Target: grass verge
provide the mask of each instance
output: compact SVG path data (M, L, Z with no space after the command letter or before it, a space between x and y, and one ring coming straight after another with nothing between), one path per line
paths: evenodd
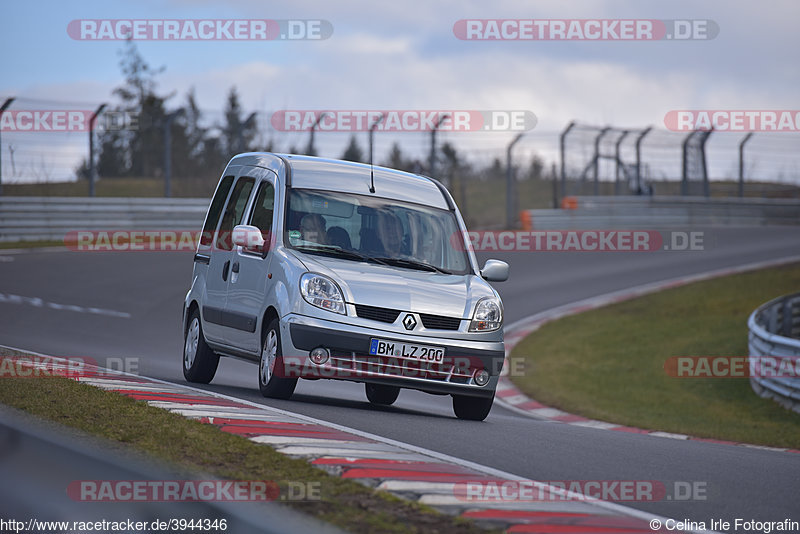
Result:
M800 416L754 394L747 378L676 378L668 376L664 369L665 360L674 356L747 356L747 318L756 308L767 301L800 288L800 263L786 266L724 277L671 289L547 323L515 347L511 357L525 358L527 373L512 379L520 389L539 402L573 413L596 419L637 427L718 439L781 447L800 448Z
M26 249L48 247L62 247L66 248L64 241L45 240L43 241L24 241L0 242L0 250L11 249Z
M289 482L318 483L321 499L312 501L285 501L286 505L351 532L360 533L384 532L393 533L483 533L488 532L470 521L446 515L421 504L404 500L385 492L374 490L354 481L333 476L301 459L290 458L267 446L256 444L242 437L223 432L212 425L197 422L122 395L60 377L41 378L0 378L0 402L37 416L98 436L122 443L179 467L234 480L273 480L283 487ZM2 355L19 354L12 351L0 350Z

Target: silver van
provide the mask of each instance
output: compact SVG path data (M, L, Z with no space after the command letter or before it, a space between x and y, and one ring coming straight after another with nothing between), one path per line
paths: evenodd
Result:
M220 356L235 357L259 364L259 389L265 397L287 399L293 394L298 378L350 380L364 383L369 402L390 406L404 387L451 397L456 417L483 421L490 411L504 357L502 301L487 281L504 281L508 278L509 264L491 259L479 268L461 216L449 192L435 179L381 167L314 157L265 153L248 153L235 156L225 168L210 205L194 260L192 282L183 306L184 351L183 372L189 382L207 383L214 379Z

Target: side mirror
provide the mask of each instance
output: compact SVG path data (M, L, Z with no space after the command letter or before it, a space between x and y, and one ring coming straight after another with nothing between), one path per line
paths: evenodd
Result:
M260 253L264 252L265 239L262 235L261 230L254 226L248 225L238 225L234 227L232 234L232 240L234 245L243 247L249 252Z
M506 262L494 259L490 259L485 262L483 269L482 267L480 274L484 280L498 282L506 281L509 276L509 266Z

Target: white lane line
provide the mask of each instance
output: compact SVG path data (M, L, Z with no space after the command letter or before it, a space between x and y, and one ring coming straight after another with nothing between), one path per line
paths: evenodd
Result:
M466 505L481 509L537 511L575 513L611 515L608 511L598 512L597 508L592 503L569 501L554 501L550 500L540 501L472 501L452 495L426 494L421 497L418 502L432 506L456 506L460 508ZM648 520L658 517L651 515L647 515Z
M181 393L181 390L174 387L162 386L150 386L144 385L138 382L121 382L117 380L98 380L90 378L78 377L78 382L82 382L86 384L110 391L125 390L135 390L144 393Z
M282 451L292 451L286 454L308 455L311 456L328 456L340 454L344 456L350 456L362 454L379 454L387 452L397 452L396 447L387 444L361 441L356 441L336 440L343 442L330 447L324 446L302 445L294 446L289 444L279 449ZM330 452L335 449L338 452Z
M377 487L384 490L399 492L411 492L425 494L433 494L454 495L455 490L457 483L447 482L430 482L411 480L394 480L390 479L380 483Z
M780 452L785 452L791 449L758 445L750 444L746 444L742 443L741 446L753 449Z
M597 508L614 513L649 521L653 519L659 519L663 525L667 521L666 517L646 512L615 503L606 501L594 500L584 495L562 489L501 470L479 464L443 453L381 436L301 414L296 414L285 410L214 392L157 379L150 379L157 382L185 387L186 389L210 395L293 417L307 422L324 426L376 441L392 445L415 454L425 460L432 458L464 467L494 477L517 481L531 481L535 487L556 495L563 496L564 500L574 505L576 501L590 502L596 514ZM381 459L395 459L391 453ZM348 457L334 453L332 457ZM702 531L690 531L699 533Z
M398 452L388 453L388 452L375 459L383 461L393 461L395 460L405 462L423 462L431 460L427 457L419 454L414 454L406 452ZM343 460L353 461L363 458L344 454L334 454L322 456L314 459L325 460ZM302 456L298 456L302 458L309 458Z
M265 422L288 423L294 422L295 420L287 417L267 415L263 413L258 413L254 411L241 411L243 412L231 411L230 407L226 407L221 410L214 411L204 408L184 409L186 408L170 409L171 412L187 417L196 418L207 417L210 419L231 419L246 420L256 422ZM222 422L214 422L218 425Z
M292 436L272 435L261 435L248 438L253 442L278 446L281 445L308 445L306 446L316 445L320 446L327 445L336 445L353 443L349 441L332 439L299 437Z
M5 303L31 306L41 308L46 308L63 311L68 311L122 318L130 318L131 314L120 311L94 307L87 307L71 304L64 304L46 301L39 297L30 297L4 293L0 293L0 303Z
M297 446L289 445L282 447L277 447L277 450L283 454L295 456L307 456L314 457L331 456L349 458L357 458L384 459L385 455L401 456L407 458L409 453L401 453L380 449L375 450L369 449L357 449L344 446L330 446L326 447L320 446L307 446L299 445Z
M587 421L582 421L570 423L575 426L580 426L584 427L602 429L607 429L616 428L622 425L617 424L594 420Z
M690 436L683 434L671 433L659 431L649 432L648 435L653 436L679 440L689 440Z
M721 268L709 271L645 284L569 303L522 318L507 326L505 331L509 332L508 339L513 339L514 343L506 343L506 357L509 356L515 344L541 327L545 323L578 313L610 304L657 292L668 288L687 285L694 282L788 264L800 261L800 254L785 257L754 262L732 267ZM541 421L553 421L550 416L542 413L540 409L522 409L509 402L507 397L497 396L495 402L504 408L518 414ZM601 422L589 423L581 421L564 423L576 426L603 429L615 428L623 425ZM786 451L786 449L763 447L768 450ZM533 398L526 397L527 400L536 402ZM600 423L610 426L604 427L595 423ZM733 445L747 445L729 442ZM519 394L512 397L516 401ZM646 435L659 435L651 432ZM675 439L690 439L688 437Z
M463 467L494 477L515 481L527 481L540 491L545 491L561 497L571 505L580 504L580 501L590 503L592 513L597 513L597 509L640 519L646 521L657 519L664 525L668 518L611 502L596 500L581 494L563 489L504 471L450 455L345 426L304 415L215 392L154 378L146 378L153 382L182 388L186 390L234 402L310 423L323 426L362 437L376 442L394 446L403 451L395 453L375 451L382 454L381 459L394 459L427 461L431 458ZM357 458L346 454L353 451L343 450L321 456L325 458ZM141 378L137 376L120 371L114 371L117 375ZM698 534L709 532L694 530ZM12 347L5 347L14 350L22 350ZM32 354L43 355L28 351Z
M504 402L515 405L524 403L530 400L526 395L522 394L518 394L516 395L506 396L502 397Z
M792 263L800 261L800 254L786 257L749 263L733 267L728 267L649 283L573 302L540 312L518 320L506 327L507 331L514 332L520 329L524 329L528 323L548 322L566 315L572 315L573 308L583 308L587 306L599 307L598 303L611 299L612 303L618 301L615 299L626 299L631 295L641 295L656 292L674 284L683 285L720 276L734 274Z

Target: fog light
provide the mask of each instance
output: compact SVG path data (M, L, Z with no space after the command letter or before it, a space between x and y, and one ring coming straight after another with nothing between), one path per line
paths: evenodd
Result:
M321 365L328 361L330 355L328 350L323 347L318 347L311 350L310 354L310 358L312 362L318 365Z
M485 386L488 382L490 377L489 372L484 369L480 369L482 370L477 371L474 377L475 383L479 386Z

